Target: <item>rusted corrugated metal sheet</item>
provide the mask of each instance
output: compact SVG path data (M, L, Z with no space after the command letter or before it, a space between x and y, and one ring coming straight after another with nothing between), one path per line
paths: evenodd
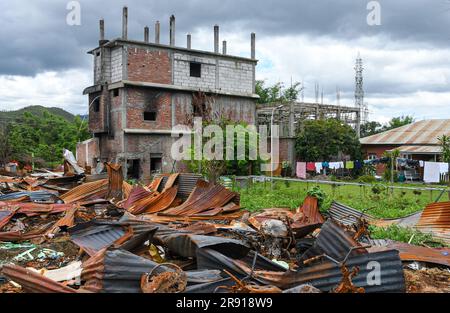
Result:
M155 177L153 180L148 186L152 191L158 191L159 187L163 180L166 176L164 175L165 176Z
M220 185L213 185L204 181L199 180L195 189L186 201L182 205L167 210L162 214L167 215L174 215L191 216L212 209L225 206L235 198L236 193L230 191Z
M71 233L71 240L85 251L91 256L95 254L102 249L110 246L117 240L124 236L126 232L123 228L119 226L103 225L98 225L100 226L91 227Z
M141 200L149 197L153 194L155 194L153 192L141 186L136 186L132 188L128 197L122 206L127 210L129 210L135 206L137 202Z
M108 179L104 179L102 180L96 181L89 183L85 183L72 189L60 197L65 203L73 203L79 201L85 201L94 198L102 198L106 197L108 190Z
M355 225L360 218L362 218L368 221L372 221L376 219L371 216L350 207L335 201L333 201L331 206L328 212L332 218L343 224L347 226Z
M403 272L402 263L397 251L391 250L381 252L371 253L350 257L346 263L346 267L350 270L354 267L359 267L359 273L352 280L355 286L364 288L366 293L381 292L405 292L405 282ZM296 273L289 272L285 273L278 283L280 288L290 288L302 284L310 284L324 292L329 292L341 282L342 278L342 273L338 264L330 261L326 261L323 263L307 267ZM369 275L374 274L376 270L380 279L379 284L368 277ZM263 277L267 274L261 273L255 274Z
M441 146L437 145L431 145L433 146L425 145L404 145L394 149L400 151L400 153L411 154L439 154L443 151L442 150ZM395 150L393 149L391 150L387 150L390 151Z
M399 251L399 254L402 261L415 261L432 263L446 266L450 266L450 248L431 248L412 245L406 243L398 242L386 242L386 244L382 246L372 247L367 250L372 251L395 250Z
M126 199L129 197L130 193L133 188L133 186L127 182L125 181L123 181L122 186L123 198Z
M94 292L117 293L141 293L140 281L143 274L151 272L153 270L156 275L168 271L173 271L173 269L165 266L158 266L158 264L148 259L143 258L123 250L108 250L106 251L101 251L82 265L82 281L85 281L84 289ZM187 278L189 284L195 284L216 281L222 278L217 271L199 270L186 272Z
M6 225L19 209L17 206L16 208L0 210L0 230Z
M45 237L45 233L53 226L53 222L51 222L35 228L28 232L24 233L23 233L19 231L15 231L1 232L0 235L0 241L9 241L13 242L29 240L42 237L43 238Z
M68 210L67 210L62 218L57 221L49 231L47 231L47 234L54 233L58 232L61 228L66 228L71 227L75 225L75 215L78 210L78 208L77 207L73 207Z
M175 187L171 187L167 189L166 189L153 200L149 205L145 207L145 210L141 213L144 213L151 214L160 212L165 210L171 207L175 200L178 191L178 187L176 185Z
M424 120L380 133L360 139L361 144L404 145L439 145L438 137L444 135L450 135L450 120L440 119L433 120Z
M2 195L0 195L0 201L7 201L28 198L33 202L38 201L50 201L58 197L59 193L56 191L43 190L40 190L36 191L20 191Z
M17 265L8 264L3 266L1 271L6 277L22 286L25 291L33 293L77 293L77 290L71 288L63 285L60 283L52 280L33 271L24 268Z
M161 238L161 245L166 247L175 254L185 257L195 257L198 249L207 247L219 251L225 255L235 258L241 258L248 254L249 250L249 247L245 245L242 241L228 238L213 236L209 236L175 233L164 237L156 235L157 238Z
M106 167L108 175L108 191L107 198L109 199L113 198L116 200L121 200L122 198L123 176L122 170L122 166L119 164L106 163Z
M178 192L177 196L183 200L185 200L188 198L195 188L199 179L203 178L202 177L201 175L192 173L180 173L178 177ZM165 186L166 182L168 181L168 179L167 175L159 174L160 175L156 175L155 179L157 178L161 178L161 182L159 187L158 190L162 190Z
M357 266L359 269L359 274L353 278L353 283L358 287L364 288L367 293L380 292L405 292L405 282L403 274L402 264L397 251L391 250L381 252L371 253L350 257L347 261L346 266L350 269ZM303 284L310 284L324 292L329 292L341 282L342 278L342 273L338 264L330 261L325 262L304 268L300 271L296 272L292 271L278 272L262 270L255 270L253 276L253 280L260 284L273 285L283 289L288 289ZM226 269L239 277L245 277L249 275L251 271L251 266L243 261L229 258L211 249L199 249L197 256L197 263L199 267L213 269ZM374 273L374 269L379 269L379 284L367 277Z
M323 254L327 255L338 261L343 261L348 253L353 256L367 253L367 250L363 248L355 249L351 251L352 248L361 247L361 244L354 240L351 235L347 233L344 229L331 220L327 220L323 225L319 234L312 247L307 250L301 257L301 261L304 261L313 257Z
M91 256L95 255L98 251L111 246L128 250L136 248L144 242L150 239L157 229L158 228L153 225L142 222L131 223L123 222L113 222L107 223L93 222L89 222L84 224L80 224L68 230L72 241L83 249Z
M320 214L318 206L318 199L314 197L307 196L304 201L301 207L297 210L297 214L301 214L301 219L294 221L291 225L292 230L296 233L296 237L303 237L321 225L324 221L324 217Z
M449 244L450 244L450 201L448 202L442 202L429 204L424 210L416 227L421 231L425 232L429 232L435 237Z
M175 173L170 175L167 181L164 185L164 187L162 191L163 192L167 190L172 187L175 183L179 175L179 173Z

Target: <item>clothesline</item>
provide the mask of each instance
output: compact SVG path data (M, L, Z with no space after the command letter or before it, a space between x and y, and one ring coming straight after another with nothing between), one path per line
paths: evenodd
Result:
M363 167L363 162L358 160L354 161L350 161L328 162L297 162L296 171L297 177L304 179L306 179L306 172L315 172L318 174L322 174L322 170L325 174L327 170L349 169L349 170L354 169L359 169Z

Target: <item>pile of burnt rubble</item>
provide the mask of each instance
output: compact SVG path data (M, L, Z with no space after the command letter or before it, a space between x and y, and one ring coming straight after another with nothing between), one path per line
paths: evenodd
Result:
M253 214L240 207L239 194L219 185L210 184L197 175L184 173L157 175L149 185L131 185L123 180L120 165L106 164L107 175L77 175L57 177L0 177L0 292L81 293L95 292L118 293L197 293L234 292L251 293L392 292L425 291L414 281L422 271L434 270L435 291L448 291L448 282L450 278L448 249L435 249L388 241L370 239L367 229L369 221L357 213L328 215L320 213L317 198L307 197L297 210L279 209L267 209Z

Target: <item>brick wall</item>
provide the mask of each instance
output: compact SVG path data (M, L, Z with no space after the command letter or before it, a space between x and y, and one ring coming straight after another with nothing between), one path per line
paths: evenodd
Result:
M101 92L89 94L89 125L89 130L93 133L97 133L106 131L106 118L107 110L106 108L108 104L109 100L109 91L104 88ZM99 112L94 112L94 105L93 100L99 96L102 96L96 100L100 100Z
M128 61L127 66L128 80L135 81L139 81L164 84L172 84L171 60L167 51L157 50L150 50L130 47L128 50Z
M127 91L127 128L131 128L155 130L170 130L172 126L171 115L171 97L170 93L140 88L129 88ZM156 121L144 121L144 111L156 111Z
M93 138L77 144L76 151L76 156L78 165L85 167L87 166L94 167L96 166L94 159L100 156L99 147L99 142L98 138Z

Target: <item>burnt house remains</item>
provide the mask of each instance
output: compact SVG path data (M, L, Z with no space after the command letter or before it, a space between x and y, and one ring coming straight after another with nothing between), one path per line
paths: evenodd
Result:
M214 26L214 50L210 52L191 49L191 34L187 35L186 47L177 46L175 42L175 16L170 17L169 44L160 43L160 23L156 21L153 42L150 38L150 28L145 26L143 40L133 40L128 38L128 8L123 7L122 37L111 40L105 40L105 23L100 19L100 38L98 47L90 51L94 59L94 84L83 91L89 100L89 128L94 138L77 146L77 158L80 165L95 167L97 162L111 161L122 164L125 178L134 178L148 181L154 173L186 170L181 162L174 162L171 157L171 145L177 139L172 137L172 128L176 125L190 123L195 112L193 105L193 97L200 92L214 99L211 105L214 112L233 120L256 124L255 69L257 62L255 58L255 34L251 33L251 58L227 55L227 43L223 40L221 52L219 48L219 26Z

